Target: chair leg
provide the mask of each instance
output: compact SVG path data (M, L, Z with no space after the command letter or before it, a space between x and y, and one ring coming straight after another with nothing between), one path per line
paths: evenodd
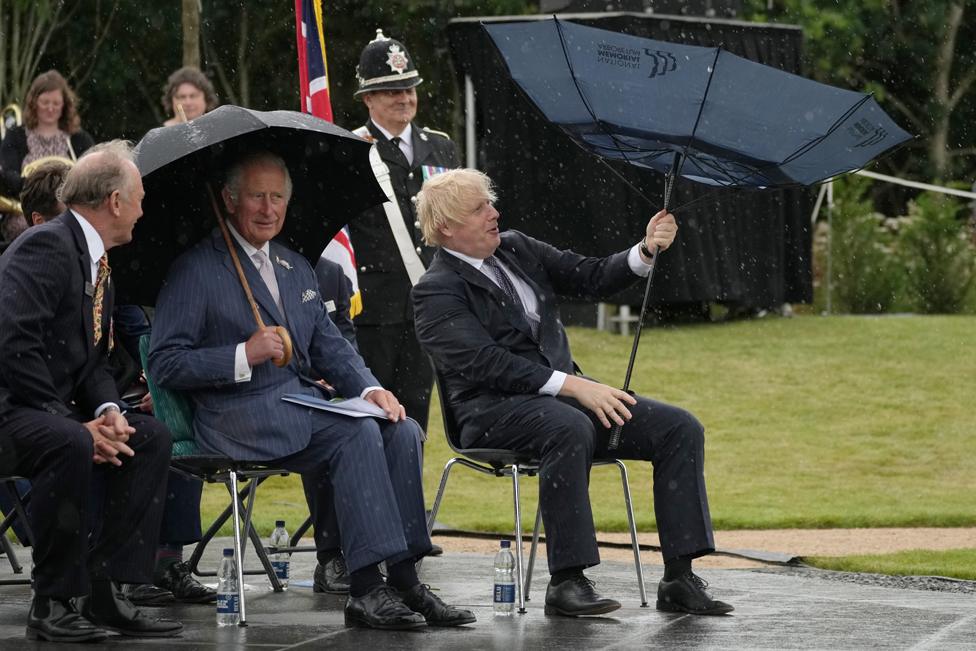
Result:
M295 531L289 542L289 547L297 547L302 538L312 525L312 519L311 514Z
M283 587L278 579L275 571L269 560L263 544L252 523L252 517L257 489L264 478L251 478L250 483L250 491L247 496L247 503L243 513L245 537L242 541L242 558L246 548L246 540L250 539L254 546L255 552L271 584L273 591L279 593L283 591Z
M539 539L539 535L541 524L541 502L537 508L531 548L530 553L525 582L525 601L530 601L530 590L537 550Z
M231 516L237 513L234 508L234 501L232 497L230 504L221 512L202 536L200 540L195 546L194 550L190 557L188 564L190 571L198 576L215 576L217 572L203 571L199 570L199 563L202 558L207 546ZM240 494L242 501L250 492L254 482L249 482L243 489ZM233 495L233 490L229 482L223 482L228 490L229 494Z
M453 457L446 463L442 473L438 489L428 517L427 525L428 535L431 533L435 522L446 487L447 482L451 468L461 459L458 457Z
M239 626L246 627L246 616L245 589L243 577L243 549L241 531L241 525L238 498L238 480L236 471L232 470L229 473L230 487L232 494L232 505L234 525L234 541L235 553L237 561L236 566L240 614Z
M648 605L639 547L635 518L633 510L628 475L626 467L622 461L618 459L614 461L620 470L624 496L629 523L630 532L634 556L635 568L638 581L641 600L641 607L647 607Z
M517 547L515 556L516 564L516 580L518 584L518 599L519 605L518 612L523 615L526 611L525 604L523 561L523 556L522 535L520 501L519 484L519 468L518 464L512 464L513 493L515 518L515 542Z

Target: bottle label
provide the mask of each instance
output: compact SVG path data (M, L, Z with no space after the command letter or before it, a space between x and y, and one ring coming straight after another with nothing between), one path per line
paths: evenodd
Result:
M496 583L494 586L494 603L514 603L515 599L515 587L514 583L504 584Z
M217 614L235 614L239 613L239 595L237 594L218 593L217 598Z
M270 562L278 579L281 580L285 580L289 579L290 567L290 562L287 560L276 560Z

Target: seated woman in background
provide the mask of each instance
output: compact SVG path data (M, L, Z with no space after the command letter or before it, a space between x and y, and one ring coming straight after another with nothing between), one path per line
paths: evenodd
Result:
M63 159L70 164L94 144L92 137L80 127L80 118L77 112L77 98L60 73L55 70L50 70L36 77L29 88L24 104L23 125L9 128L0 148L0 169L2 173L2 193L15 196L22 190L24 172L32 169L31 164L39 160L53 157Z
M171 126L184 121L180 114L179 107L181 107L187 121L200 116L217 107L218 99L210 80L198 69L192 66L187 66L177 70L170 75L164 88L162 103L167 115L173 116L164 122L162 126Z

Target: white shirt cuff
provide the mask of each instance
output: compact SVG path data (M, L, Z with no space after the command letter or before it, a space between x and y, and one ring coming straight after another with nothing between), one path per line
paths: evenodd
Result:
M116 408L121 412L122 410L120 405L114 402L107 402L102 404L97 407L94 413L95 418L97 418L106 410L112 407Z
M538 391L539 394L555 396L559 393L566 379L567 375L565 372L557 371L553 371L553 372L549 379Z
M627 260L630 268L634 274L643 277L647 276L653 266L653 263L647 263L641 258L639 250L639 243L631 248L628 254Z
M235 368L234 377L235 383L250 382L252 370L247 361L246 350L245 346L247 342L242 342L237 345L235 353Z
M364 389L360 394L360 398L365 399L366 395L371 392L375 390L381 390L384 388L380 386L371 386Z

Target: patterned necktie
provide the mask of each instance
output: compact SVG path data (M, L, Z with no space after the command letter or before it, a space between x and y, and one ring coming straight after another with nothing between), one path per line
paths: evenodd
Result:
M515 307L525 315L534 336L538 337L538 322L529 316L521 299L518 294L513 282L508 275L503 269L495 256L490 256L483 261L494 278L496 283L503 291Z
M102 323L103 307L105 290L111 270L108 264L107 252L99 260L97 267L97 271L93 301L93 333L94 345L97 347L102 337L103 332Z
M282 314L284 313L280 297L279 289L273 268L269 257L261 249L254 253L252 257L264 282L267 287L279 310Z

